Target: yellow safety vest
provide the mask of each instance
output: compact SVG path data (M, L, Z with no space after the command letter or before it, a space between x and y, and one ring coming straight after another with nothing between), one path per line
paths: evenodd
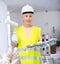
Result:
M40 49L37 50L33 49L35 50L31 49L28 49L24 51L23 48L28 45L35 44L37 43L40 36L41 30L41 28L34 26L32 26L32 27L29 38L27 40L24 30L24 26L20 26L16 28L15 27L15 31L18 39L18 55L19 55L21 60L21 64L40 64L41 53L40 52L39 53Z

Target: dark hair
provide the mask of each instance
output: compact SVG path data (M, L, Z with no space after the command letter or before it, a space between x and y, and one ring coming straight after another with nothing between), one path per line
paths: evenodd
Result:
M22 14L30 13L34 14L34 12L23 12Z

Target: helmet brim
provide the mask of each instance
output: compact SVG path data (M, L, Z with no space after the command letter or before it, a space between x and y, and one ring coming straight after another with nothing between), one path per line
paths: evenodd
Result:
M24 14L29 13L34 14L34 12L24 12L21 14Z

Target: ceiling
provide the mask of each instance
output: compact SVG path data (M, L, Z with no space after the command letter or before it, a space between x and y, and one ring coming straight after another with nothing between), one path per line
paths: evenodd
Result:
M55 11L59 10L60 12L60 0L2 0L7 4L9 11L16 12L18 11L19 13L21 9L24 5L28 4L32 6L35 10L36 11L48 11L46 10L51 11Z

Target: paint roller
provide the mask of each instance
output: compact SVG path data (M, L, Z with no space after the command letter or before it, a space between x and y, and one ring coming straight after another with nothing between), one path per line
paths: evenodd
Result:
M19 24L11 20L7 21L4 23L12 25L17 27L18 25Z
M6 17L5 23L8 24L15 26L18 26L18 23L15 22L10 19L10 13L8 11L7 15L7 19Z

